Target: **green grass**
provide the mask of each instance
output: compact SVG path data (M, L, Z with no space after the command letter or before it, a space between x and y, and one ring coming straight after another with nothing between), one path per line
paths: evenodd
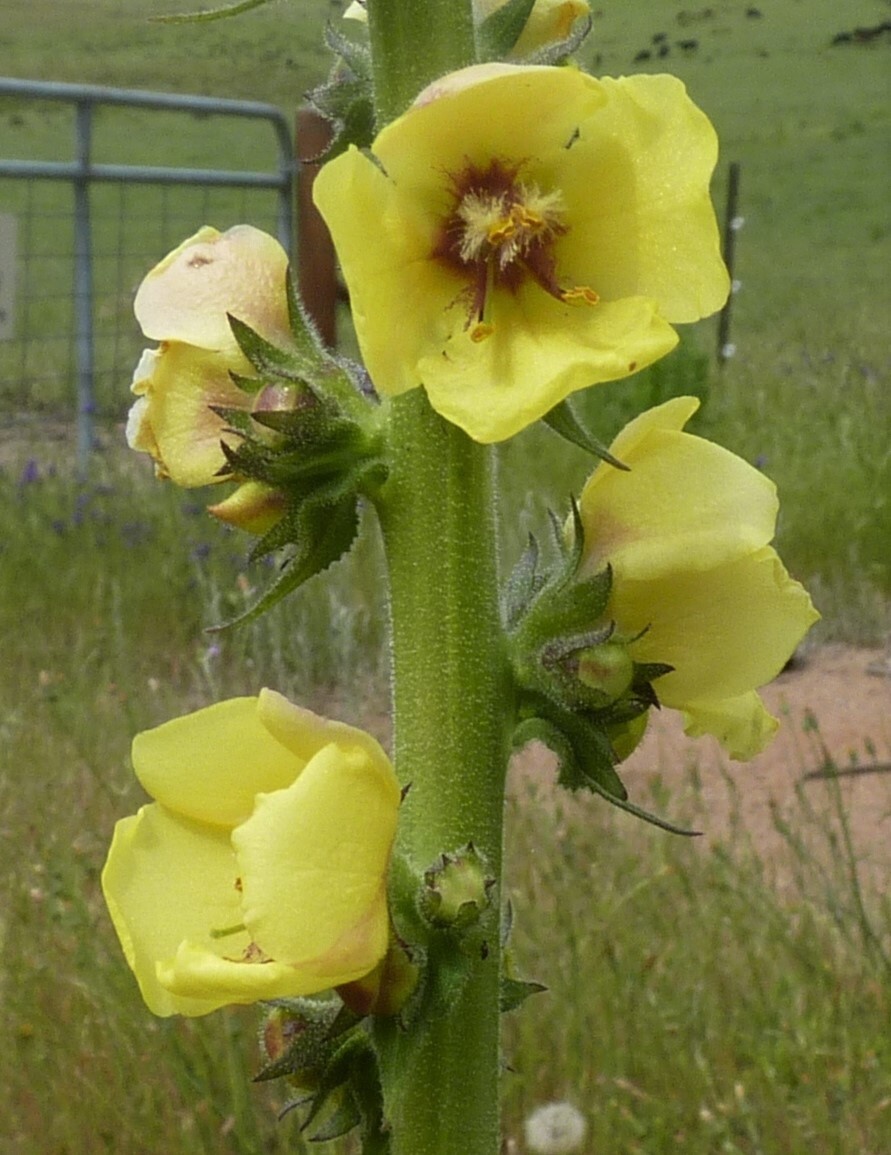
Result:
M144 461L122 460L119 428L108 427L90 479L78 485L63 421L69 406L68 351L44 344L23 376L0 349L0 405L10 432L0 446L0 880L0 1149L13 1155L301 1152L294 1121L274 1122L283 1092L252 1087L254 1011L218 1015L198 1022L158 1022L145 1012L107 921L96 884L114 820L141 803L127 755L133 732L215 699L269 686L386 734L386 623L378 543L370 520L352 557L248 630L209 636L204 628L237 613L269 574L245 568L246 543L203 515L204 496L155 483ZM505 1134L519 1139L524 1114L547 1098L571 1098L589 1116L591 1152L709 1155L875 1155L891 1146L887 904L868 894L863 910L839 815L814 814L805 801L786 833L788 864L782 891L741 830L713 851L643 829L597 804L520 791L510 810L510 886L517 915L513 948L522 970L551 988L506 1021ZM682 27L673 6L645 0L604 10L592 46L605 73L625 72L655 31L700 38L699 54L667 59L719 126L724 158L742 162L742 197L733 337L738 353L719 373L713 363L714 323L698 325L677 354L645 376L595 390L581 404L605 441L641 406L686 389L705 398L695 428L758 463L781 485L780 550L793 572L808 580L826 619L820 636L875 642L891 627L891 468L885 323L889 248L883 190L887 135L886 48L828 48L834 31L887 17L887 5L869 0L761 0L762 21L745 19L745 4L713 2L714 18ZM267 99L290 109L326 69L317 47L328 4L285 0L241 20L179 30L144 24L143 15L187 6L158 0L13 0L5 5L0 45L10 75ZM583 482L591 463L543 430L530 430L502 450L504 560ZM261 165L271 159L268 143L209 120L187 137L143 130L131 114L101 120L96 141L100 159L211 164L219 155ZM146 268L206 217L222 228L242 216L269 227L268 208L230 196L178 206L168 227L147 193L129 203L121 284L133 288ZM0 106L0 150L7 156L68 156L69 125L60 109ZM47 327L64 323L70 262L49 215L36 231ZM97 203L97 237L110 254L120 242L119 205ZM105 413L119 421L127 407L129 373L103 379ZM42 189L41 213L65 209L61 189ZM697 816L695 783L671 808ZM0 212L24 208L3 184ZM115 319L128 302L108 299L100 307ZM132 329L126 357L142 345Z

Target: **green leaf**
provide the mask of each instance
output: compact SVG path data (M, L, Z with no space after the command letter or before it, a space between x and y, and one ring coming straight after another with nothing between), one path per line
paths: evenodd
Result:
M500 985L499 1006L501 1012L505 1013L517 1008L529 997L534 994L546 992L548 988L540 983L532 981L525 981L502 977Z
M312 504L308 501L303 505L303 516L299 526L300 538L295 554L285 564L278 578L253 606L230 621L210 628L209 632L220 632L254 620L312 577L325 570L348 551L357 536L359 522L357 498L352 496L333 507L323 502Z
M311 377L313 373L322 371L331 361L314 322L305 308L298 292L290 267L286 276L286 290L289 322L295 350L305 366L307 375Z
M626 471L631 469L618 459L582 425L569 399L565 399L547 413L542 419L554 432L576 446L590 453L618 469Z
M504 59L510 53L520 38L535 4L535 0L510 0L493 12L478 26L477 37L481 61Z
M272 2L272 0L239 0L239 2L223 8L213 9L203 12L162 15L149 17L150 22L166 24L205 23L236 16Z
M312 1142L328 1142L346 1135L363 1121L361 1112L351 1091L345 1087L334 1093L337 1101L334 1109L323 1124L309 1136ZM316 1115L312 1112L300 1129L306 1130ZM330 1102L325 1102L325 1106L330 1108Z

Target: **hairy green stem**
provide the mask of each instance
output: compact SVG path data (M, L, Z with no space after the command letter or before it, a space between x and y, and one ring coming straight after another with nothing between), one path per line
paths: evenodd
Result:
M510 690L499 618L492 452L438 417L420 387L389 402L391 471L378 503L389 573L394 691L395 762L401 781L410 787L401 811L396 852L411 869L411 888L440 855L473 842L500 884L505 770ZM419 1014L408 1024L380 1021L375 1031L393 1155L496 1155L500 1145L498 1107L500 950L497 900L465 939L435 934L426 944L428 965ZM405 111L420 90L437 77L475 61L472 0L368 0L378 123L383 124Z
M474 62L476 51L471 0L368 0L367 4L374 71L376 112L379 122L383 124L401 114L424 87L439 76Z
M380 510L389 571L392 623L396 767L402 781L411 785L401 812L397 849L414 867L416 877L440 855L472 842L485 858L490 873L500 881L507 723L512 711L498 610L491 449L476 444L432 411L422 390L416 390L393 401L391 423L395 458ZM448 940L432 945L427 996L419 1020L407 1030L385 1023L378 1031L387 1116L394 1129L394 1155L493 1155L498 1150L499 998L500 963L498 901L465 944ZM452 994L444 977L469 960L469 977Z

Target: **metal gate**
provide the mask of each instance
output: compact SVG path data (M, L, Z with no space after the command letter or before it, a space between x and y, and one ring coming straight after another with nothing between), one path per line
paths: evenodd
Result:
M142 342L132 317L132 296L142 276L159 258L204 223L223 229L243 220L274 233L291 253L295 163L290 121L278 107L262 103L0 78L0 411L77 415L79 460L84 461L92 448L95 416L116 417L129 405L127 385Z

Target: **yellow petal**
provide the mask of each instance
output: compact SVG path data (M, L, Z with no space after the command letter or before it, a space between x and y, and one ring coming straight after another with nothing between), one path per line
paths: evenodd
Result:
M402 195L427 197L430 207L447 207L452 191L447 174L463 171L469 163L484 167L494 158L524 163L524 176L533 181L540 180L544 171L554 175L554 169L572 150L566 147L582 123L605 103L606 97L599 81L573 68L492 64L472 66L436 81L414 107L382 130L373 143L373 153L379 158L389 179L398 186Z
M302 771L306 762L272 735L260 718L255 696L227 700L168 722L136 736L132 749L133 768L146 791L170 810L205 823L230 828L247 818L253 810L256 793L277 790L290 785Z
M492 334L476 343L465 328L461 312L454 310L453 333L440 351L419 360L420 372L433 408L479 442L487 443L506 439L536 420L572 392L600 382L622 378L662 357L678 342L675 332L657 313L652 302L638 298L588 307L565 304L545 295L536 287L527 287L514 297L502 296L494 300L491 312Z
M146 336L161 341L178 341L210 350L229 349L235 344L226 314L232 314L272 341L289 338L286 286L287 256L277 239L249 225L238 225L224 233L205 226L161 261L144 279L135 296L134 313Z
M602 462L584 487L579 504L585 537L584 573L592 574L610 563L617 585L627 580L652 580L663 575L709 569L762 548L773 538L778 505L774 484L740 457L709 441L681 431L681 426L696 406L695 398L678 398L650 410L631 422L613 443L610 450L631 469L626 473Z
M280 521L286 509L286 496L281 490L261 482L249 481L238 486L224 501L208 507L208 512L223 522L253 534L260 535L264 534Z
M387 395L396 395L421 384L416 361L427 346L445 341L451 326L449 309L464 284L428 259L433 249L441 201L436 202L435 211L424 213L424 201L399 200L395 187L372 161L352 147L322 168L313 186L314 200L334 237L338 257L350 291L350 303L355 329L366 366L377 389ZM376 222L373 230L368 229L369 220Z
M393 789L397 789L389 759L378 742L367 732L342 722L324 717L291 702L281 694L269 689L261 689L258 701L258 716L266 730L305 764L326 746L334 744L345 750L358 748L369 763L375 767L380 778L391 783Z
M240 895L236 887L237 865L227 832L178 817L155 803L118 822L102 876L103 893L128 963L134 972L145 1002L153 1013L164 1016L174 1014L197 1015L207 1013L232 1000L173 995L158 981L158 963L172 959L184 939L194 940L206 956L225 952L239 954L250 941L245 932L220 939L211 938L211 930L236 926L242 922Z
M708 119L687 96L683 84L673 76L638 76L600 81L606 100L597 112L581 123L579 137L569 150L561 182L570 230L559 246L559 264L569 279L592 285L604 300L635 296L653 297L669 322L692 322L721 308L729 291L729 279L721 257L717 223L709 195L709 183L717 158L717 137Z
M685 733L694 739L708 734L716 737L732 759L745 761L751 759L767 747L777 732L779 723L764 707L758 694L754 691L734 698L686 704L684 711Z
M563 40L569 35L576 20L590 11L588 3L584 0L536 0L528 21L518 41L511 52L513 56L522 57L550 44ZM503 7L507 0L500 0L495 4L488 3L484 6L494 9Z
M301 996L320 992L330 985L322 979L275 960L258 957L252 961L237 957L237 952L224 958L194 942L184 941L178 948L174 957L157 965L158 982L173 999L185 1005L200 1005L204 1010L177 1010L173 1013L202 1014L229 1005L247 1005L266 1000Z
M616 581L608 610L624 635L648 630L630 649L635 661L668 663L676 668L654 684L662 704L684 710L688 704L736 697L767 683L780 671L811 624L819 618L804 587L791 579L773 549L769 547L703 572L690 568L650 581Z
M230 372L250 373L250 365L237 349L221 355L177 342L163 344L149 365L152 375L139 378L133 385L142 394L133 408L128 424L128 440L131 447L151 452L158 463L160 472L182 486L203 486L220 481L219 470L227 464L221 446L223 440L234 447L241 439L225 432L226 422L212 410L211 406L249 409L252 399L232 382Z
M286 790L259 796L253 815L232 834L244 883L243 902L245 921L256 943L267 954L313 976L325 987L353 980L373 968L386 951L387 916L384 880L399 807L399 791L391 769L385 774L356 746L348 751L331 744L314 756L298 779ZM294 912L293 917L282 918L282 911Z

